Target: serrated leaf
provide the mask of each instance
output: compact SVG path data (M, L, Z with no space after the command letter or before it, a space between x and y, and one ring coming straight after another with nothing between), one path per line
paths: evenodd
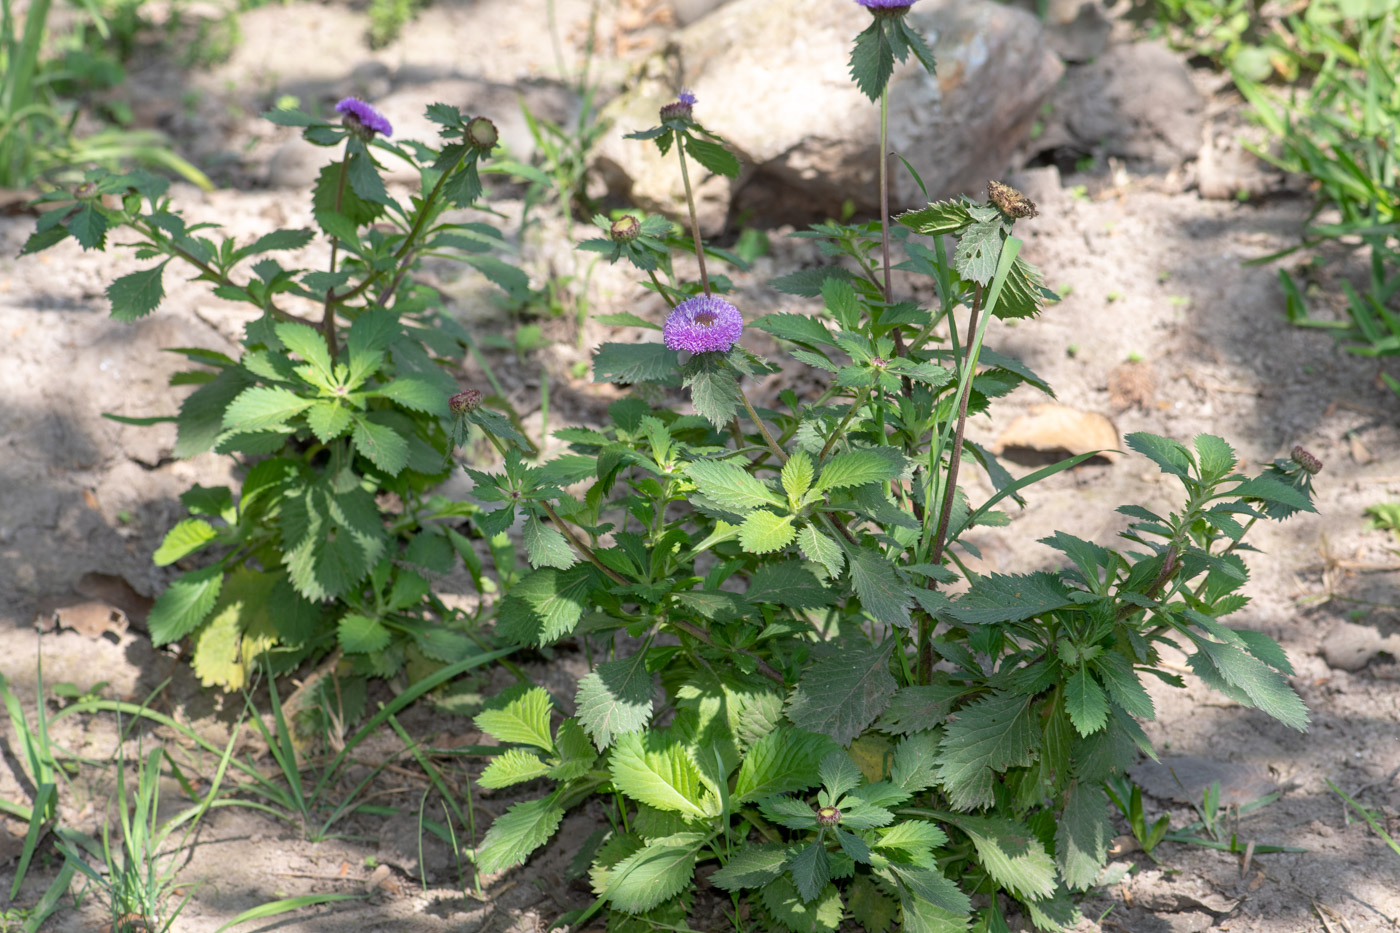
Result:
M615 908L631 913L638 913L652 909L692 885L697 854L707 839L701 833L682 833L649 841L642 849L619 862L609 874L608 899Z
M876 19L856 37L849 64L850 72L859 89L872 101L878 101L892 73L894 61L893 51L880 21Z
M687 465L685 471L701 494L726 508L745 512L765 505L784 506L782 499L762 482L741 467L722 461L696 461Z
M1155 709L1152 699L1143 686L1131 663L1123 655L1110 651L1102 654L1091 662L1093 668L1098 674L1110 697L1129 714L1142 719L1151 720L1155 718Z
M229 405L224 414L223 425L225 429L252 432L280 426L306 409L312 404L311 400L303 398L288 390L275 387L255 386L240 393Z
M563 570L572 566L578 561L570 544L561 532L544 524L538 517L531 515L526 520L523 531L523 540L529 562L535 568L546 566Z
M218 599L224 579L223 566L216 565L189 572L174 581L156 600L148 617L147 623L152 642L157 646L178 640L193 631L209 614Z
M970 900L956 885L938 870L894 864L890 867L899 880L902 887L920 900L937 907L958 917L965 917L971 910Z
M1237 647L1218 643L1203 639L1195 639L1196 645L1207 657L1227 683L1243 692L1257 708L1297 731L1307 731L1310 716L1307 708L1280 674L1252 655Z
M739 535L740 545L749 554L767 554L781 549L791 543L796 533L790 515L780 516L764 509L760 509L751 513L740 526Z
M1033 697L1002 693L984 697L959 709L957 719L948 725L940 746L942 754L938 767L938 777L955 809L964 810L993 805L993 775L1010 767L1029 765L1040 743L1041 734L1037 726Z
M724 867L712 874L709 879L712 884L726 891L733 892L748 888L760 887L781 875L788 858L787 847L782 845L752 843L743 846L727 861Z
M995 274L1002 247L1002 227L999 219L990 222L974 223L967 227L959 237L954 256L954 267L961 276L986 286Z
M107 218L90 202L84 202L79 208L67 221L65 225L67 232L77 240L84 251L96 248L100 249L105 246L106 233L109 226Z
M593 582L593 572L590 564L582 563L563 571L551 567L535 570L515 585L501 604L498 622L498 633L506 638L525 643L543 646L571 633L584 612Z
M409 409L442 417L448 415L448 400L439 388L423 380L410 377L400 377L368 394L390 399Z
M693 355L684 368L682 375L683 384L690 388L692 403L697 413L721 429L730 423L742 402L741 393L736 377L730 368L714 358L717 354L706 353Z
M905 894L900 898L902 916L901 933L964 933L968 927L968 916L954 913L920 898Z
M308 425L319 441L326 443L344 434L351 424L351 411L334 401L318 401L307 410L306 415Z
M1064 810L1059 819L1055 837L1057 862L1065 883L1072 889L1085 890L1093 885L1107 859L1108 846L1113 834L1113 828L1107 813L1107 799L1100 787L1075 780L1070 783Z
M553 706L548 692L543 687L532 687L522 692L509 691L487 703L490 707L473 718L477 728L501 742L528 744L552 754L555 750L550 728L550 716Z
M966 594L952 603L946 612L957 620L970 624L997 624L1020 621L1068 607L1076 604L1069 590L1055 573L1040 572L1020 575L987 574L978 578Z
M515 804L492 823L477 851L476 866L481 873L490 873L523 863L530 854L544 844L556 831L564 813L563 808L551 797Z
M181 521L167 533L160 546L153 555L152 559L155 566L166 566L198 550L218 536L214 528L203 520L191 518Z
M383 523L373 496L358 486L343 493L335 493L327 482L319 482L283 496L278 527L282 538L283 562L298 593L310 600L319 601L339 596L364 578L382 555L385 546Z
M1214 482L1226 476L1234 467L1236 463L1235 453L1228 443L1216 436L1202 433L1196 436L1193 441L1197 454L1197 460L1203 479L1208 482Z
M895 735L904 735L941 726L949 714L956 699L968 689L954 683L935 683L928 685L915 685L901 688L877 723L876 728Z
M788 719L801 728L829 736L842 746L847 745L881 713L898 685L888 669L894 640L887 640L879 645L857 645L816 664L805 673L792 694L787 711Z
M661 343L622 344L618 343L605 343L599 347L594 357L594 381L623 384L643 382L653 382L666 385L678 385L680 380L679 356L677 351L671 350Z
M945 831L932 822L914 819L906 819L888 828L880 829L873 843L875 848L884 849L897 849L926 860L933 849L939 848L948 842L948 837Z
M761 898L764 906L774 919L791 933L834 933L841 921L843 910L840 894L834 884L829 884L814 901L807 902L802 899L793 883L786 877L780 877L762 888Z
M893 566L885 556L878 551L867 548L850 548L848 552L852 582L863 607L879 622L901 628L908 628L912 624L909 589L899 578Z
M535 754L524 749L512 748L492 759L482 773L477 782L480 787L488 789L499 789L545 776L550 773L550 768Z
M810 455L806 451L798 450L791 455L781 471L780 476L783 488L793 502L799 502L811 485L814 474L814 469Z
M1082 666L1065 681L1065 706L1073 725L1080 735L1087 736L1100 730L1107 722L1109 709L1107 699L1102 688L1086 667Z
M338 641L345 652L353 654L367 654L381 650L387 646L390 640L390 632L379 620L352 613L343 616L338 625Z
M815 575L797 560L764 564L752 576L748 590L744 595L745 600L752 605L772 603L793 608L818 608L829 605L835 601L836 595L820 583Z
M824 463L814 486L819 491L856 486L896 479L904 470L903 458L892 448L869 448L836 454Z
M890 772L890 783L908 795L912 795L933 786L937 783L938 750L941 734L933 730L907 735L896 748Z
M609 747L617 736L641 731L650 720L653 710L653 679L645 664L645 652L602 663L593 671L580 680L576 697L577 714L580 723L600 750Z
M1281 481L1268 474L1264 474L1246 480L1229 490L1229 495L1245 498L1257 498L1269 503L1283 505L1299 511L1312 512L1316 511L1307 494L1295 487Z
M763 799L759 805L761 812L770 820L789 829L798 830L812 829L816 827L817 812L804 801L782 796Z
M996 882L1023 900L1032 901L1052 896L1056 889L1055 864L1036 836L1028 829L1008 819L988 817L962 817L956 823L970 838L982 865Z
M721 144L691 136L686 136L685 146L687 153L713 174L736 179L740 170L740 163L737 157Z
M844 553L837 542L810 523L797 530L796 541L801 552L808 560L821 565L826 571L828 578L833 579L838 578L845 564Z
M164 299L163 274L168 260L150 269L128 274L115 279L105 291L111 303L111 317L115 320L127 322L136 320L154 311Z
M822 759L834 750L834 743L826 736L794 729L781 723L778 728L764 736L749 748L740 765L733 794L736 802L751 802L772 795L807 789L820 783L818 766Z
M699 770L683 746L656 733L646 734L634 732L619 736L614 746L609 764L615 788L632 799L663 810L677 812L692 818L709 817L718 811L718 803L703 780Z
M802 314L786 312L765 315L752 322L751 326L767 332L781 339L813 347L828 346L836 347L836 342L827 328L819 319ZM815 295L820 292L820 283L813 291Z
M823 757L819 765L819 773L823 787L832 801L839 799L860 785L862 778L860 770L844 751L834 751Z
M776 291L801 297L814 298L822 294L824 283L831 278L837 278L849 281L853 275L847 270L838 266L826 266L813 269L801 269L774 279L769 283Z
M372 421L367 417L353 416L354 425L352 437L356 450L377 467L394 477L407 466L409 458L409 445L407 440L392 427Z
M576 718L569 718L561 723L555 738L558 762L549 769L549 776L561 782L581 777L589 772L597 760L597 752Z
M1148 457L1158 464L1165 472L1182 477L1188 477L1192 464L1192 459L1186 448L1178 442L1170 439L1144 432L1136 432L1123 438L1130 448Z
M809 903L817 898L830 882L831 875L830 866L824 844L819 841L797 851L790 860L789 869L799 895L805 903Z

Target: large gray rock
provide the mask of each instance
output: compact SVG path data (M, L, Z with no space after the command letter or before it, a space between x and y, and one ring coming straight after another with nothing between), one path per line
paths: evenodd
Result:
M599 151L599 164L612 189L648 209L677 214L684 210L675 153L663 160L652 145L622 140L620 135L657 124L657 109L684 84L697 94L696 119L731 142L747 168L738 182L707 181L701 226L721 225L731 199L747 183L790 188L796 196L783 200L768 192L757 202L776 212L788 207L835 213L847 199L866 211L878 206L878 109L851 81L848 64L854 37L870 23L869 14L855 3L800 0L732 0L679 33L672 50L646 64L634 88L608 107L617 129ZM896 69L890 84L890 147L914 165L934 198L981 191L1001 171L1026 136L1063 70L1034 16L987 0L923 0L908 13L912 25L927 36L938 63L938 76L928 76L912 57ZM897 160L892 160L892 207L911 207L924 203L918 188Z

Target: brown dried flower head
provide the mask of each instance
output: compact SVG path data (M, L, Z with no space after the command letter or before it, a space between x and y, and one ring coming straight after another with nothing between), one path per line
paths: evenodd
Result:
M1291 451L1291 458L1302 470L1310 475L1317 475L1323 467L1323 462L1300 445L1295 445Z
M1038 215L1038 210L1034 202L1019 191L998 181L988 181L987 189L989 198L1002 213L1014 219L1032 218Z
M494 148L499 138L498 130L492 121L482 115L470 120L466 125L465 134L466 140L473 148L488 152Z
M461 415L479 408L483 397L482 392L476 389L467 389L451 397L449 401L449 408L455 414Z

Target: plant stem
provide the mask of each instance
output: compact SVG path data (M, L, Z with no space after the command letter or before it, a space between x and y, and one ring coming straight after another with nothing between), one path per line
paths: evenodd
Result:
M870 390L867 386L851 404L839 425L835 428L818 455L817 462L821 462L842 433L854 414L864 403L869 394Z
M335 328L335 302L334 287L328 287L325 295L321 328L331 359L334 360L337 354L337 344ZM348 177L351 155L350 148L347 144L341 164L335 200L334 212L339 214ZM334 274L338 256L339 238L334 236L331 239L331 248L328 272Z
M935 566L941 566L956 488L960 464L971 385L974 374L973 355L978 343L976 336L983 294L982 286L977 285L968 325L969 341L965 349L964 366L957 418L945 481L945 485L933 547L929 562ZM931 675L933 660L930 640L932 633L932 618L920 619L919 669L920 683L927 684Z
M674 300L669 296L653 270L648 270L648 274L651 280L656 287L657 292L673 310L676 306Z
M883 294L886 305L893 304L889 234L888 126L888 81L881 91L880 104L879 180L881 216L881 237L883 268ZM894 345L894 355L901 358L906 354L901 325L896 325L891 329ZM902 377L902 389L906 398L912 398L912 381L908 375Z
M707 274L702 242L699 228L694 196L688 173L687 163L681 140L678 135L675 145L679 160L691 225L692 235L699 266L699 272L703 289L706 296L712 294Z
M786 463L787 458L772 436L769 431L756 412L749 400L746 393L741 388L739 394L751 419L758 428L767 443L769 448L777 458L779 463Z

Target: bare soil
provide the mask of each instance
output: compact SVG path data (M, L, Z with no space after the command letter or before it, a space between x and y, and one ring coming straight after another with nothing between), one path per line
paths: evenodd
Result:
M1145 175L1111 164L1081 177L1039 168L1012 179L1039 202L1041 217L1024 224L1027 256L1065 298L1036 321L998 327L988 339L1044 376L1065 406L1108 417L1120 435L1144 429L1186 440L1200 431L1223 435L1254 469L1302 444L1327 464L1316 482L1319 513L1258 529L1243 623L1281 641L1297 669L1292 682L1314 714L1311 731L1300 735L1201 687L1152 687L1160 716L1146 728L1177 774L1140 770L1150 819L1166 812L1176 827L1193 822L1202 779L1219 776L1230 799L1244 803L1276 789L1279 801L1226 823L1242 844L1297 846L1299 853L1244 855L1167 842L1150 857L1123 845L1134 872L1085 899L1081 931L1283 933L1394 930L1400 920L1400 857L1348 813L1326 780L1364 802L1393 833L1400 806L1400 680L1396 542L1389 532L1367 529L1363 510L1400 493L1398 402L1378 379L1378 362L1340 352L1326 337L1286 323L1276 267L1241 263L1296 243L1310 205L1285 179L1267 199L1215 201L1200 197L1190 160L1179 170ZM229 464L211 455L175 462L172 426L126 427L100 415L166 415L176 404L165 382L181 361L162 348L196 345L229 350L246 317L196 285L168 276L165 307L134 325L109 321L103 288L138 265L124 252L84 253L71 241L38 257L16 258L34 218L0 215L0 396L0 669L33 717L39 656L51 715L56 683L136 702L170 679L153 704L217 742L226 741L243 699L203 693L177 651L152 648L140 619L169 576L149 556L182 511L176 496L191 485L230 482ZM473 76L526 89L548 85L555 67L540 0L431 6L388 50L365 52L363 12L298 1L246 12L234 58L210 71L181 72L168 50L143 58L129 85L140 117L171 129L184 150L236 186L207 194L180 184L172 192L192 220L215 220L240 237L309 222L309 188L266 187L287 166L289 134L254 119L283 92L320 100ZM442 810L410 758L372 784L373 802L398 809L397 817L354 817L337 828L347 835L312 844L295 828L245 809L212 811L179 867L190 900L176 928L203 933L272 898L320 892L372 893L262 926L293 931L544 930L559 913L591 902L585 881L569 875L569 860L601 819L586 807L568 818L555 844L523 867L475 882L436 838L419 833L418 809ZM1119 503L1171 509L1178 491L1141 457L1093 461L1034 488L1008 528L978 533L985 569L1018 572L1054 566L1054 553L1036 541L1057 529L1109 544L1125 524ZM550 380L549 427L595 423L617 389L594 385L574 366L613 330L544 318L545 345L522 355L494 350L488 357L529 428L539 432L541 374ZM62 799L63 823L93 833L109 811L118 736L114 721L73 716L55 727L56 744L87 761ZM598 74L614 88L629 61L666 38L666 7L605 3ZM820 258L781 225L769 230L773 251L735 278L746 315L806 307L765 283ZM588 295L594 314L623 309L659 319L657 300L605 266L592 276ZM481 741L469 720L423 705L402 717L408 731L438 749ZM515 324L473 279L443 282L463 320L483 332L509 333ZM522 246L535 282L572 269L557 211ZM969 429L984 444L1046 400L1025 389ZM0 733L0 798L27 799L19 749L9 728ZM589 6L583 0L559 0L565 59L578 60ZM1207 145L1236 131L1237 105L1206 75L1199 79L1213 96ZM1315 301L1336 307L1339 276L1361 274L1363 257L1336 256L1320 275ZM107 919L91 895L45 927L58 931L99 930ZM7 893L24 826L0 816L0 900ZM568 696L583 663L567 654L531 666ZM751 390L761 397L814 385L814 375L794 364ZM60 863L46 847L15 904L32 906ZM464 794L480 760L442 756L439 765ZM509 799L475 794L476 838ZM401 749L391 732L366 745L357 756L370 763ZM1046 463L1043 453L1007 450L1016 471ZM242 750L272 768L246 725ZM212 773L212 758L181 748L199 774ZM463 363L463 385L483 378L474 364ZM775 349L754 332L745 339L759 353ZM142 740L181 744L160 730Z

